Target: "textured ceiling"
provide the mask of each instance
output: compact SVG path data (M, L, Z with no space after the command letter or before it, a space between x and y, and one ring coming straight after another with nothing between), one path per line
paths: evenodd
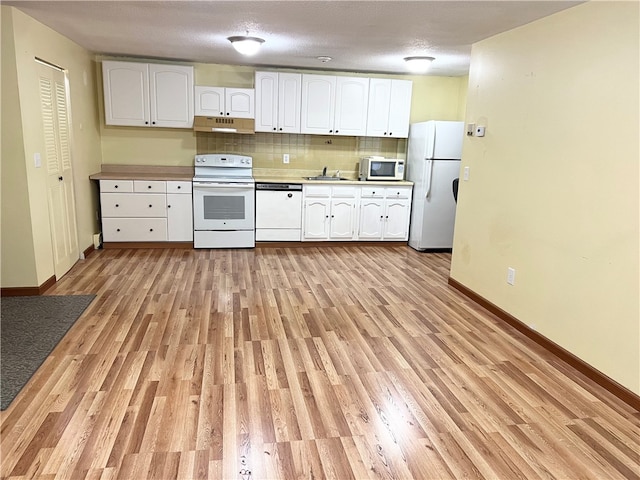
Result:
M478 41L581 3L571 1L274 1L2 1L6 5L12 5L87 49L98 54L179 60L193 62L366 72L407 73L402 57L422 55L435 57L428 75L463 75L468 73L471 45ZM244 34L265 38L261 51L255 57L243 57L234 51L226 37ZM333 57L332 62L322 63L316 57L325 55Z

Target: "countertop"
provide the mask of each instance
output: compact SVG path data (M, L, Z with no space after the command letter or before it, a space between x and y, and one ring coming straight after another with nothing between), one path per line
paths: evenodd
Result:
M194 176L194 167L165 166L124 165L102 164L100 172L90 175L90 180L162 180L191 181ZM414 182L406 181L360 181L356 179L344 180L310 180L295 174L285 174L267 175L254 173L255 182L264 183L283 183L341 185L357 185L361 186L368 185L407 186L412 186Z
M254 175L255 183L283 183L306 184L312 184L347 185L357 185L361 186L368 185L405 186L412 186L414 182L406 181L360 181L356 179L350 180L309 180L303 177L281 176L258 176Z
M191 181L194 176L194 167L166 166L123 165L103 164L100 172L93 174L88 177L92 180L158 180Z

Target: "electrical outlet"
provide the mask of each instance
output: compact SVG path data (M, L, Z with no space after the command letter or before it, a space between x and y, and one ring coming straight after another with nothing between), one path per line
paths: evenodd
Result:
M41 154L39 153L34 153L34 162L35 168L41 168L42 164L41 163Z
M515 283L515 274L516 272L514 268L508 267L507 272L507 283L510 285L514 285Z
M289 154L283 154L283 163L285 164L289 164L290 159Z
M469 166L465 166L463 172L463 179L464 181L468 181L469 180L470 168Z

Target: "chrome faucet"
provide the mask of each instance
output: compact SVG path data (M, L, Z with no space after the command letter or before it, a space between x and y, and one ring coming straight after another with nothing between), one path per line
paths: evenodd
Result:
M322 174L323 177L326 176L327 169L326 165L323 169Z

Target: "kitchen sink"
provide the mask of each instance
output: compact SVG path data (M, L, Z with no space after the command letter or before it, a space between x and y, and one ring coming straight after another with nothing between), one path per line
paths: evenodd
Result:
M319 181L340 181L349 180L348 178L340 177L329 176L325 176L319 175L321 176L317 176L303 177L308 180Z

